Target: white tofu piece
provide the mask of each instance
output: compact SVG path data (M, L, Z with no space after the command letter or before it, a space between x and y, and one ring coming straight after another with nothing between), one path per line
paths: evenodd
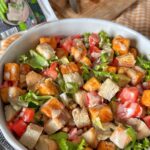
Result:
M96 148L98 143L97 138L97 136L95 128L91 127L93 128L90 128L89 130L82 134L82 136L83 136L85 140L89 145L90 146L93 148Z
M104 81L104 82L101 86L98 94L104 98L110 101L115 95L119 90L119 86L114 82L110 79L109 78Z
M76 92L74 96L74 99L77 104L79 104L80 107L84 107L85 105L86 96L86 92L85 91L81 91L81 90L77 92Z
M69 82L73 82L79 84L77 85L82 86L84 82L83 79L78 72L73 73L65 74L63 76L65 83Z
M33 149L35 146L39 138L42 133L43 129L43 127L41 127L35 124L31 123L30 123L27 128L25 132L22 136L19 141L28 148L31 149Z
M55 141L49 138L48 135L41 135L35 148L37 150L58 150L58 147Z
M135 118L131 118L127 120L127 124L132 126L137 132L137 139L142 139L147 137L150 136L150 130L147 126L142 120Z
M62 93L61 95L60 93L60 97L64 105L67 106L73 101L72 98L68 97L66 93Z
M87 111L84 107L83 109L78 108L74 108L76 109L73 109L72 113L73 119L77 127L80 128L84 127L92 125L91 124L91 122Z
M54 50L49 44L45 43L44 43L42 44L41 44L36 47L36 51L40 54L45 58L48 60L49 59L55 55L55 51Z
M57 117L52 119L49 119L44 126L44 130L47 134L51 135L49 134L52 134L56 132L65 126L69 121L71 117L67 110L63 110L61 114Z
M118 128L117 126L115 130L110 137L110 140L121 149L123 149L132 141L131 137L127 134L126 129L125 129L122 127L118 126Z
M33 88L35 85L36 84L43 78L42 75L37 73L33 71L30 71L26 76L26 81L28 88L29 89L33 89Z
M6 119L6 121L10 121L16 116L18 111L17 111L14 109L13 108L11 105L6 105L4 108L5 115Z

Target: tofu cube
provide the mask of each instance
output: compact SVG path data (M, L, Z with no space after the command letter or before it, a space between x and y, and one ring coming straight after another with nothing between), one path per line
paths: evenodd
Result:
M35 88L38 92L40 95L55 95L53 96L58 95L58 90L56 85L52 80L48 78L49 79L45 79L43 82L36 84Z
M93 121L97 118L99 118L102 123L106 123L112 121L113 119L113 114L111 109L110 106L106 105L102 106L98 106L89 108L89 110L91 118Z
M119 86L114 82L110 79L108 79L110 78L106 79L102 85L100 87L99 93L98 94L104 98L110 101L115 95L119 90Z
M63 74L67 74L77 72L79 72L79 68L78 67L74 62L69 62L71 63L61 65L60 68L61 73Z
M13 63L6 63L4 67L4 80L9 81L18 81L19 79L20 73L20 69L19 64Z
M73 99L69 97L66 93L61 93L63 94L60 94L61 101L62 101L64 105L68 107L70 103L71 104L73 100Z
M48 135L41 135L39 139L35 148L37 150L58 150L58 147L56 142L48 137Z
M67 110L66 110L62 111L62 112L58 117L51 119L48 120L44 126L44 130L48 135L49 133L49 135L54 133L58 131L64 127L69 121L71 118L71 117Z
M76 108L74 109L73 109L72 113L73 119L75 123L78 128L82 128L88 126L92 125L91 124L91 123L87 110L85 108L79 109L81 108Z
M31 149L33 149L35 146L39 138L42 133L43 129L43 127L41 127L35 124L31 123L30 123L27 128L25 132L22 136L19 141L28 148Z
M130 45L130 40L121 36L118 36L114 38L112 42L112 46L113 50L119 54L119 55L123 55L128 53Z
M98 145L98 146L97 150L116 150L116 146L111 142L105 141L100 141Z
M99 89L101 85L99 81L94 77L90 78L83 86L83 89L90 92L93 91L99 90Z
M90 146L93 148L96 148L98 143L97 138L97 136L95 128L91 127L93 128L90 128L89 130L82 134L82 135L85 140L89 145Z
M64 74L63 76L65 83L70 82L76 83L80 86L82 86L84 82L83 83L83 79L78 72L73 72L75 73Z
M126 129L125 129L122 127L118 126L118 128L117 126L114 132L113 132L110 138L111 141L121 149L123 149L132 141L131 137L127 134Z
M128 54L116 57L116 58L118 62L118 66L125 67L134 67L136 62L134 55L130 53L128 53Z
M82 90L81 92L81 90L77 92L74 94L74 99L77 104L81 107L84 107L85 105L86 96L86 92Z
M55 98L51 98L51 99L47 101L47 102L43 104L43 107L42 105L40 111L45 115L50 118L54 118L60 115L63 109L64 109L64 105L58 100Z
M35 85L36 84L43 78L42 75L39 74L33 71L30 71L26 76L26 81L28 89L33 89Z
M45 58L48 60L49 59L55 55L55 51L54 50L50 45L46 43L41 43L43 44L40 44L36 47L36 51L40 54Z
M12 120L17 114L18 112L14 109L13 108L11 105L6 105L4 108L5 116L7 122L8 120L8 122Z

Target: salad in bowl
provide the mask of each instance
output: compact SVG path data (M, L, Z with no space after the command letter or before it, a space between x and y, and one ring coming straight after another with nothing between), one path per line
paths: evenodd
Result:
M0 88L0 93L1 99L4 104L5 116L8 128L20 143L29 149L42 150L105 150L114 150L119 149L132 150L147 150L150 146L149 138L150 134L150 62L143 56L139 54L137 49L131 45L132 40L119 35L111 38L104 30L97 33L88 33L71 36L44 36L39 39L39 42L35 48L22 55L14 62L4 64L3 82Z

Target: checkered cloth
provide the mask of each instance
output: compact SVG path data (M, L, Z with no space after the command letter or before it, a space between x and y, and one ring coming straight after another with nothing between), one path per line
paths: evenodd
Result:
M141 33L149 38L150 38L150 0L136 0L138 1L134 4L119 16L115 21L116 22L127 26ZM6 150L13 150L13 149L4 138L1 132L0 133L0 145L4 146ZM1 148L0 146L0 150L4 150Z

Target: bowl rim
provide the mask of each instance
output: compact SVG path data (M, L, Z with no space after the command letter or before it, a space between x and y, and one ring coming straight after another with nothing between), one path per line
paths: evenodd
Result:
M18 39L13 43L11 44L3 55L0 59L0 62L6 57L11 50L14 45L18 45L22 39L38 29L39 28L41 28L46 25L48 26L48 24L63 23L63 22L67 23L72 22L78 23L83 22L88 22L103 23L107 24L121 28L126 31L132 34L133 35L135 35L150 43L150 40L148 38L134 30L129 28L129 27L123 25L110 21L101 19L87 18L68 18L70 19L65 19L52 21L44 23L45 24L38 25L30 29L26 32ZM2 132L2 133L7 140L10 145L17 150L26 150L26 148L14 137L6 126L4 122L3 124L0 123L0 128ZM2 108L2 101L0 101L0 108ZM0 122L4 120L2 119L4 118L0 118L1 119ZM1 111L3 111L2 109Z

